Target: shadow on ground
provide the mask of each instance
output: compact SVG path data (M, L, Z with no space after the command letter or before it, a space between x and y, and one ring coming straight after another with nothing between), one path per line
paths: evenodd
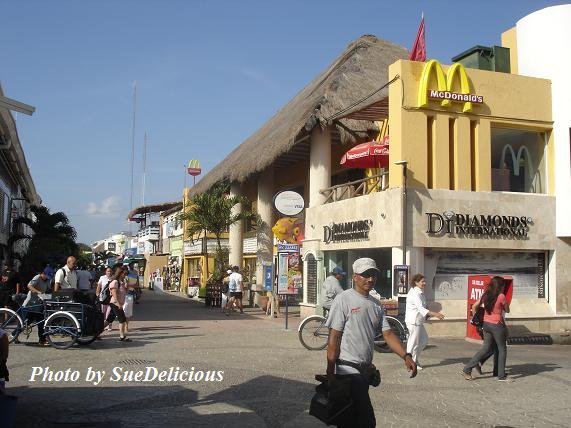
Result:
M10 389L10 394L19 397L15 427L47 428L66 427L117 427L194 426L261 426L279 427L308 410L309 402L314 391L314 385L272 376L262 376L240 384L234 385L200 399L197 390L185 388L180 384L165 386L149 384L139 386L99 387L22 387Z

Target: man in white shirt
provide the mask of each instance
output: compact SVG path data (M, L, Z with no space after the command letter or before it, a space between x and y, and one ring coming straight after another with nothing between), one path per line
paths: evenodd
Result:
M346 418L346 423L337 424L344 427L374 427L376 423L374 412L369 395L369 384L363 373L366 367L371 367L374 351L374 339L380 329L389 348L403 359L407 370L412 373L411 377L416 376L416 366L413 361L411 355L406 353L400 338L391 330L380 302L369 295L375 284L380 272L374 260L370 258L359 258L353 264L353 288L346 290L336 297L332 305L326 325L329 329L329 335L327 353L327 375L347 375L351 382L351 396L353 400L353 406Z
M239 266L233 266L232 271L234 271L230 274L229 279L230 299L228 305L229 308L232 308L232 306L235 302L242 315L243 313L243 307L242 303L243 293L243 278L239 271Z
M340 283L340 281L346 274L340 266L334 267L329 276L328 275L323 284L323 290L324 295L323 308L329 310L336 296L344 291Z
M429 317L435 317L441 320L445 317L441 312L434 312L427 309L426 304L426 299L423 292L426 285L425 275L417 274L412 277L411 288L407 294L406 303L405 322L409 332L409 338L407 342L407 353L411 354L413 359L417 366L418 371L423 369L419 362L419 355L428 343L428 335L424 326L425 320Z
M77 261L75 257L71 256L67 258L66 265L56 271L55 278L54 291L58 291L62 289L77 289L77 281L78 283L77 275L75 269Z

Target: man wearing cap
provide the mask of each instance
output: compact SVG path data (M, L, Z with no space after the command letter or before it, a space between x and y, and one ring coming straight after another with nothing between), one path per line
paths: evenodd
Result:
M35 304L35 301L39 301L40 295L45 294L50 287L54 272L50 266L47 266L42 272L31 279L27 287L29 291L28 296L23 306L27 306L31 304ZM39 342L40 345L46 345L46 339L44 335L44 323L41 322L37 325ZM36 312L31 312L27 315L29 320L36 320L38 321L43 319L43 311Z
M336 296L344 291L340 283L341 278L346 275L342 268L338 266L334 267L329 276L328 275L323 284L324 296L323 307L325 310L329 310Z
M335 374L349 376L351 380L351 396L354 404L349 418L350 424L346 426L359 427L373 427L377 424L369 395L369 383L363 375L363 370L372 364L374 349L374 339L380 329L389 348L403 359L407 370L412 372L411 377L416 376L417 369L411 355L407 353L399 338L390 328L385 318L384 311L379 301L368 295L374 286L380 272L372 258L359 258L353 264L353 288L345 291L334 299L326 324L329 329L329 336L327 354L327 375L331 376Z

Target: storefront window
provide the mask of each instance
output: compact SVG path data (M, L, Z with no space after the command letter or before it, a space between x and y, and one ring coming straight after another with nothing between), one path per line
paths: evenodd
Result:
M513 283L513 297L518 298L536 299L545 297L545 253L525 252L509 252L427 251L425 258L425 274L427 279L426 296L428 300L466 300L468 296L468 284L470 276L493 276L497 275L512 279Z
M546 136L544 132L540 132L503 128L493 128L491 132L491 157L492 191L503 191L533 193L546 193L546 173L545 154Z

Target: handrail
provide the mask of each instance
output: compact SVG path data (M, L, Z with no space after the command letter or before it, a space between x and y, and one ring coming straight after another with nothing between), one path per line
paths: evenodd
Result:
M324 204L359 196L363 196L378 191L385 191L388 187L388 171L365 178L333 186L319 191L325 198Z

